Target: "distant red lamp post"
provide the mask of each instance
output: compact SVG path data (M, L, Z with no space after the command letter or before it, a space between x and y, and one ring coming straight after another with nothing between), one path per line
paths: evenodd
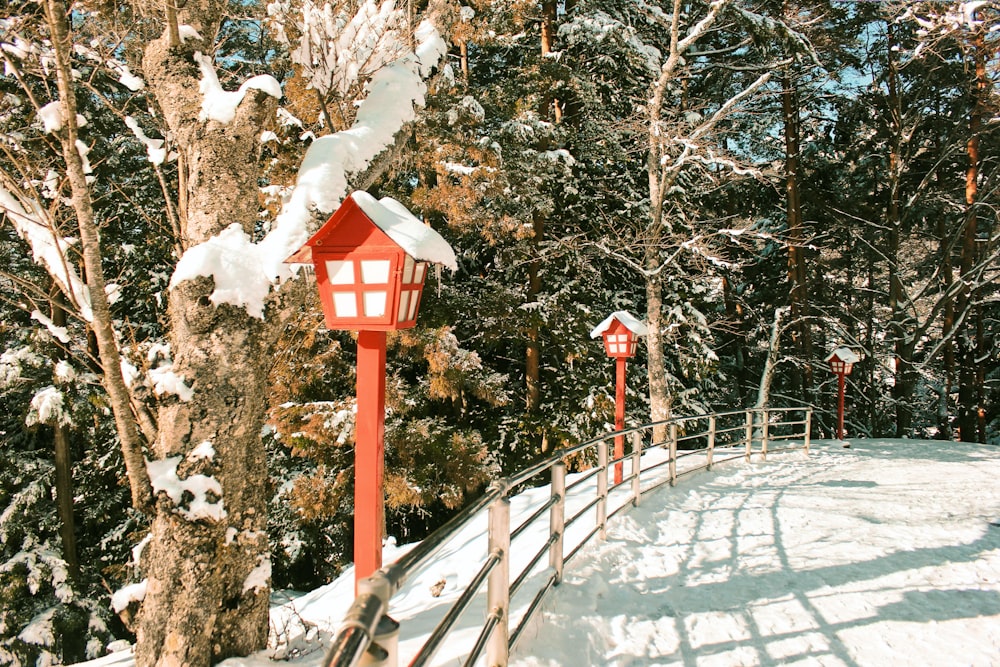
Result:
M638 338L647 334L647 325L625 311L615 311L591 332L591 338L603 337L605 350L608 356L616 360L616 394L615 431L624 430L626 360L634 356L637 348ZM614 484L622 483L622 464L621 460L624 455L624 438L620 435L615 437L613 458L619 461L614 465Z
M412 215L402 204L391 198L375 199L365 191L356 191L346 199L321 228L295 253L284 261L291 264L311 264L315 269L326 325L330 330L358 330L357 355L357 408L356 425L354 541L355 579L359 582L381 568L384 521L384 494L383 489L386 331L410 328L415 324L428 264L433 261L456 269L455 253L443 238Z
M852 350L846 347L837 347L824 360L829 364L831 371L838 376L838 415L837 440L843 440L844 426L845 396L845 377L851 373L853 364L860 360L859 356Z

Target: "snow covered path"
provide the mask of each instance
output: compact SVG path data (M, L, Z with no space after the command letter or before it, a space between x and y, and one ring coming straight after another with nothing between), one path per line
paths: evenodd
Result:
M815 443L811 456L795 453L772 457L767 463L731 464L661 492L611 522L608 540L582 550L514 652L512 663L521 667L673 665L719 666L754 665L1000 665L1000 525L1000 448L901 440L857 440L849 450L835 443Z

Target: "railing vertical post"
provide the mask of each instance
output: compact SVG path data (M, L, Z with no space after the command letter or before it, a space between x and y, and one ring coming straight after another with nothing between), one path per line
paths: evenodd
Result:
M677 473L676 465L677 457L677 432L678 430L676 422L670 425L669 456L669 473L671 486L676 485Z
M607 536L607 531L606 527L607 521L608 474L608 445L607 440L601 440L597 446L599 471L597 477L597 493L598 501L596 507L596 522L599 529L598 533L599 539L605 540Z
M711 470L713 462L716 434L716 419L715 415L709 416L708 435L707 458L707 469Z
M489 510L489 550L491 554L498 554L500 559L489 575L487 586L487 595L488 613L498 615L498 621L487 643L487 664L491 667L499 666L504 667L509 663L509 628L510 512L510 500L505 496L494 501Z
M638 431L633 433L632 464L632 486L633 506L638 507L641 501L641 481L640 477L641 469L642 441L642 434Z
M747 462L751 461L752 450L753 434L754 414L753 410L747 410L746 417L746 452L745 457Z
M810 448L811 424L811 420L812 412L811 408L805 409L804 430L804 451L808 456Z
M766 460L768 446L769 428L769 411L765 409L761 413L761 418L762 422L761 429L761 459Z
M566 467L564 462L560 461L552 465L552 473L551 496L558 499L552 506L550 512L550 535L553 539L549 552L550 567L555 571L555 582L558 586L562 579L564 562L564 542L566 487Z

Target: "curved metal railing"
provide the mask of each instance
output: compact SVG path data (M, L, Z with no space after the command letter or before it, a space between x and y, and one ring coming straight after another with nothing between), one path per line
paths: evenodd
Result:
M560 583L565 564L595 536L604 540L608 518L631 506L638 506L643 496L684 476L735 459L767 458L768 453L798 449L809 450L812 408L754 409L672 419L607 434L559 451L512 476L495 481L488 490L406 554L359 583L357 595L331 645L323 667L354 667L369 652L366 664L395 666L394 650L385 651L374 642L390 610L390 601L416 571L425 565L472 520L487 511L489 528L484 560L409 663L410 667L427 665L486 584L486 618L464 664L472 666L485 651L488 665L506 665L510 652L550 589ZM551 473L551 492L547 501L541 503L511 532L511 495L546 471ZM511 582L512 556L511 544L546 515L549 519L548 540L526 559L518 551L517 573ZM567 480L565 459L577 455L592 457L594 467ZM534 593L513 619L510 600L530 583ZM631 453L624 453L624 440L631 440ZM666 434L665 440L654 441L653 434ZM591 515L594 523L583 523Z

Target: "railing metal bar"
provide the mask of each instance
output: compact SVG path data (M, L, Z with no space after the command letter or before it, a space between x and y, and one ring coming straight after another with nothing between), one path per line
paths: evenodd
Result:
M498 553L492 553L481 568L467 586L463 592L432 632L427 641L410 663L410 667L419 667L427 663L435 654L446 635L464 612L475 597L491 571L499 564L502 556Z
M488 542L490 553L499 554L500 560L489 574L487 581L487 612L498 614L501 622L495 626L494 632L489 635L486 648L486 662L490 665L506 666L509 660L509 643L510 575L510 511L511 505L510 498L505 496L491 504L488 520Z
M646 473L657 469L661 467L669 464L670 462L669 458L662 461L653 464L641 470L642 473Z
M682 450L677 453L677 459L679 460L696 454L700 454L706 452L707 448L703 447L698 449L688 450Z
M325 661L322 667L350 667L360 660L371 641L366 632L360 627L354 626L340 631L335 638L335 643L329 651Z
M597 466L583 474L584 475L567 486L567 493L580 485L594 477L601 472L600 466Z
M714 459L713 465L716 463L721 463L734 460L741 459L741 458L745 459L745 455L741 453L740 455L736 456L728 457L720 459Z
M771 435L769 436L771 440L791 440L796 439L800 440L804 437L802 433L790 433L792 434Z
M600 502L601 498L597 497L586 505L568 520L565 523L566 526L570 526L577 520L583 516L586 512L592 509Z
M717 433L722 434L720 433L725 433L741 431L745 430L745 425L738 426L723 428L717 429Z
M464 667L472 667L483 651L492 632L500 620L497 613L492 613L486 620L483 628L465 662L463 663Z
M563 562L569 562L583 546L587 545L592 537L600 531L601 526L595 526L584 538L584 539L573 548L565 558Z
M620 512L628 508L633 507L632 498L628 497L625 503L620 506L612 511L608 512L608 519L612 518Z
M530 574L534 567L541 561L542 557L547 555L550 548L560 536L558 535L552 535L526 566L515 580L510 586L509 595L512 598Z
M678 473L678 478L684 477L699 471L708 467L707 463L702 465L684 469Z
M491 486L484 495L462 510L426 539L416 545L394 563L383 569L393 588L393 593L399 590L410 573L425 563L439 547L453 537L464 524L476 514L486 509L490 504L503 495L504 489Z
M539 518L560 499L557 497L550 497L548 501L545 503L529 517L519 525L519 527L512 532L510 538L512 542L515 539L536 520Z
M707 430L691 434L679 435L678 438L678 443L687 440L691 440L700 438L705 437L709 434Z
M516 628L512 633L509 640L509 646L511 650L515 647L523 631L548 592L557 581L557 574L552 572L545 583L534 597L526 610Z
M664 479L659 481L652 484L648 487L642 490L642 494L644 495L665 485L671 484L671 479L669 476Z
M486 493L461 510L435 532L396 561L362 582L381 600L379 610L384 610L392 596L400 590L410 575L428 562L432 556L475 516L522 484L561 463L568 456L607 444L612 438L629 435L640 439L655 426L668 425L673 436L666 442L650 444L645 450L707 437L711 445L677 453L643 470L633 454L608 461L605 453L600 464L567 487L573 489L598 475L598 497L579 510L564 526L569 526L597 505L599 522L561 561L569 561L597 534L606 531L606 521L599 521L607 509L608 493L602 493L601 476L611 466L629 458L633 460L632 473L613 489L628 481L633 487L632 499L609 514L614 516L644 495L680 478L709 467L709 463L678 471L675 462L692 455L708 452L710 463L721 463L747 457L751 452L754 433L749 432L751 425L761 430L762 456L767 450L767 442L804 439L804 444L769 450L773 452L803 449L808 455L812 412L810 407L757 408L705 415L681 417L645 424L595 438L561 450L508 478L497 480ZM498 564L505 565L509 547L494 545L480 570L448 611L410 664L417 667L430 659L479 591ZM491 602L494 608L467 664L475 663L486 646L498 660L501 652L490 639L498 640L493 631L501 621L503 647L513 646L546 593L560 578L554 569L525 612L513 635L508 636L509 622L502 617L508 612ZM382 613L373 607L354 623L345 622L334 639L325 667L343 667L356 664L372 641L364 624ZM550 527L550 538L510 588L503 586L504 594L521 588L546 551L551 552L564 538L565 531L553 532ZM549 501L539 508L511 534L505 526L504 533L512 539L520 535L547 511L566 501L566 494L553 494ZM664 465L671 465L673 475L640 489L640 476ZM707 420L709 430L679 435L679 426L695 424L700 420ZM719 423L729 417L739 419L745 423L719 428ZM775 429L784 431L802 425L804 432L781 435L774 434ZM747 435L731 443L719 442L740 431ZM722 458L712 457L716 453L740 452L744 454ZM796 412L804 414L804 420L781 419Z

